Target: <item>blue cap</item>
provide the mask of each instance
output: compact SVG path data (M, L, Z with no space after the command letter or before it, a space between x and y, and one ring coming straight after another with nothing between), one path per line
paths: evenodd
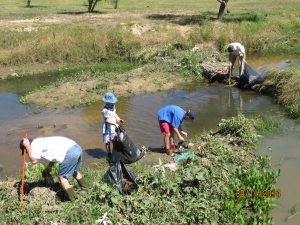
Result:
M106 93L102 99L104 102L109 103L115 104L117 102L117 98L115 97L113 93L109 92L107 93Z
M186 112L186 116L187 114L191 120L194 120L195 118L195 113L193 111L189 110L187 110Z

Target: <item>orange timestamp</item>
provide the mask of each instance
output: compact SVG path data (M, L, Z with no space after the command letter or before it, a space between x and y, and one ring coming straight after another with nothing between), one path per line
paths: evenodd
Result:
M270 190L254 190L250 189L250 190L241 189L237 189L235 193L236 193L236 197L241 198L245 198L262 197L271 197L280 198L281 196L281 191L280 189L276 190L268 189Z

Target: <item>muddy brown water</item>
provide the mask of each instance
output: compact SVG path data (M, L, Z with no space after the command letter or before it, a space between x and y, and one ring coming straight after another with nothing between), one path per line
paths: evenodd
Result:
M300 182L297 175L300 167L299 137L300 131L299 126L296 121L289 120L284 116L281 108L270 97L259 95L251 91L243 91L236 88L229 88L220 84L192 83L170 91L151 94L144 94L125 99L120 98L117 104L118 115L127 121L125 128L131 138L136 144L156 148L160 147L163 141L157 123L157 111L162 107L168 104L176 104L184 108L193 110L196 114L196 120L192 122L185 122L184 126L191 138L205 131L217 129L217 123L223 118L229 118L243 112L247 116L256 115L269 116L278 120L281 126L280 132L263 138L257 150L262 154L272 154L272 164L275 169L281 169L281 175L278 181L278 186L281 190L281 196L278 200L278 205L272 212L276 224L300 224L300 215L291 216L290 211L300 198L299 186ZM30 79L25 78L17 81L0 81L0 122L1 126L0 133L0 165L4 174L10 176L19 176L21 168L21 156L18 144L24 133L28 132L30 137L60 135L76 140L84 148L84 165L96 162L105 157L104 147L102 143L101 128L101 112L103 105L101 101L89 106L74 110L45 110L39 113L35 113L34 105L25 106L19 103L19 95L38 85L40 81L31 82ZM248 59L249 64L262 71L270 65L286 66L285 59L300 58L299 56L284 57L275 57Z

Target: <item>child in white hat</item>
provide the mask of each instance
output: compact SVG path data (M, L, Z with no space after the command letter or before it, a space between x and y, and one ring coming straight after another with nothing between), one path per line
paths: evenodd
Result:
M115 103L117 102L117 98L115 97L113 93L109 92L107 93L106 93L102 99L106 104L105 105L102 111L103 121L103 140L108 156L108 160L110 160L112 152L111 143L114 139L116 136L116 129L119 125L117 124L122 123L124 123L124 120L119 117L116 112Z

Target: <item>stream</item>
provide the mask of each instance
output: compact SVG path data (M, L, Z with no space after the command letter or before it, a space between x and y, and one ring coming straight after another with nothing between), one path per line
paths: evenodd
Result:
M282 109L271 97L260 95L252 91L240 90L236 88L229 88L224 85L215 83L211 84L204 83L193 83L168 91L150 94L143 94L127 98L120 98L116 106L119 116L126 121L125 129L132 140L137 144L154 148L161 147L163 143L157 121L157 111L162 107L168 104L175 104L187 109L193 110L196 114L195 122L185 122L184 127L191 137L210 130L216 130L218 122L223 118L229 118L242 113L247 116L260 115L278 120L280 127L279 131L275 133L262 138L257 150L260 154L272 156L272 165L275 170L280 169L281 173L277 185L281 192L281 197L277 200L278 204L272 212L275 224L286 224L291 225L300 224L300 215L291 216L291 208L296 205L300 198L299 186L300 182L297 178L297 174L300 168L300 127L297 122L286 118ZM21 170L21 152L19 148L19 142L26 131L30 137L58 135L69 137L79 143L84 149L84 164L90 164L106 156L102 142L101 127L101 112L103 105L101 101L85 107L73 110L45 110L36 114L34 105L23 105L19 103L19 96L32 88L43 83L45 78L30 79L26 78L16 80L0 81L0 121L1 125L0 136L0 180L4 175L11 176L19 175ZM286 59L299 59L300 56L279 56L275 57L258 57L254 59L248 58L248 64L262 72L267 68L276 66L283 67L287 66ZM300 212L300 202L297 208Z

